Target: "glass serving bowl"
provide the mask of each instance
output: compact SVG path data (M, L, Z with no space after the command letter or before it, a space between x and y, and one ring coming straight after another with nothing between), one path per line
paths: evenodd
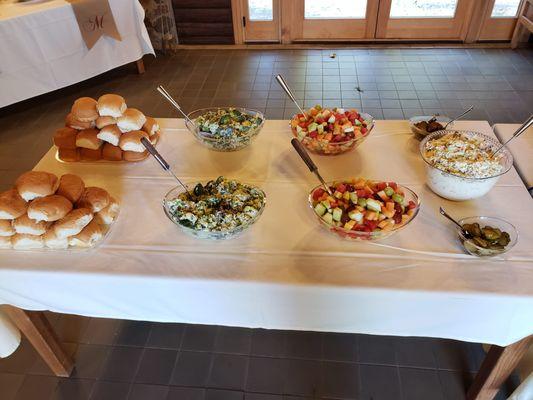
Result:
M444 126L451 121L451 118L441 115L433 115L431 116L414 116L409 119L409 125L412 132L420 137L424 137L430 134L426 131L414 125L418 123L424 121L428 121L433 118L439 123ZM454 124L453 122L448 125L447 130L453 128Z
M405 186L399 185L397 186L403 191L406 202L413 201L416 205L413 213L409 220L402 224L395 225L392 229L385 231L376 231L370 232L350 230L343 227L338 227L330 225L315 212L313 205L313 193L318 189L323 187L322 185L318 185L311 190L308 196L308 203L311 209L311 211L320 224L322 226L331 232L345 239L353 241L374 241L384 239L401 230L415 219L420 209L421 203L417 194L413 191ZM349 180L338 180L325 183L330 187L339 182L346 182ZM375 180L372 182L385 182L383 181Z
M510 237L510 242L502 249L487 249L480 246L475 243L470 239L466 238L461 230L457 227L457 232L460 240L464 248L469 254L480 257L490 257L502 254L510 250L518 241L518 237L519 237L517 229L510 223L500 218L484 216L474 216L461 219L458 222L460 225L478 223L481 228L488 226L499 229L503 232L507 232Z
M170 190L165 196L162 203L163 208L166 216L184 232L189 235L203 239L220 240L231 238L242 232L254 224L259 219L263 212L266 204L266 196L263 190L254 186L258 190L263 194L263 201L262 206L254 217L245 223L226 230L211 231L207 230L199 230L180 224L178 220L171 213L168 206L168 202L173 200L186 191L182 186L177 186Z
M501 143L496 139L480 133L471 131L442 130L430 134L421 141L419 149L422 157L425 162L426 176L428 186L438 195L444 198L455 201L463 201L478 198L483 196L491 190L501 176L509 171L513 164L513 158L508 149L504 147L500 152L499 162L502 167L501 171L497 174L481 178L474 178L466 177L451 173L440 169L430 163L425 154L426 145L429 140L440 138L449 134L458 133L467 137L480 139L493 151L500 147Z
M187 129L203 144L213 150L227 152L239 150L249 145L253 139L257 136L264 125L265 121L265 115L259 111L238 107L212 107L195 110L191 112L187 115L189 119L193 121L200 116L208 112L214 112L231 108L239 111L242 113L259 117L263 120L257 127L249 130L238 135L231 135L226 137L213 135L209 132L200 131L197 125L190 123L186 118L185 122Z
M363 117L365 121L370 121L367 125L367 132L362 136L341 142L334 142L322 140L318 140L305 135L301 140L298 136L296 129L291 126L291 130L294 136L299 139L302 144L311 152L322 155L338 155L349 151L355 148L365 141L365 140L370 134L375 124L373 117L369 114L361 112L359 114ZM291 121L297 118L298 114L295 114L291 119Z

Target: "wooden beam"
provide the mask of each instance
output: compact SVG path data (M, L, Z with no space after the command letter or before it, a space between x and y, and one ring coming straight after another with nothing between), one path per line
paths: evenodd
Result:
M5 306L5 311L8 316L34 347L55 375L63 377L69 377L73 368L73 362L62 348L57 337L45 315L41 312L30 312L11 306Z
M135 62L138 74L144 74L145 72L145 68L144 63L142 58L141 58Z
M497 394L500 388L515 368L522 357L527 351L531 343L533 343L533 335L506 347L502 347L493 345L487 354L474 380L467 393L467 400L492 400Z

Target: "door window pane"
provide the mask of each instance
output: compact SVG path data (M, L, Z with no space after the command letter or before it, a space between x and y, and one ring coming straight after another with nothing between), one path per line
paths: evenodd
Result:
M446 17L454 17L458 0L392 0L390 15L392 18L415 17L415 18L420 17L428 18L435 17L439 18Z
M249 19L257 21L269 21L273 20L273 4L272 0L248 0Z
M367 0L331 0L327 1L321 0L305 0L305 13L304 15L305 19L359 19L366 17Z
M494 17L516 17L518 10L521 0L496 0L493 8L491 16Z

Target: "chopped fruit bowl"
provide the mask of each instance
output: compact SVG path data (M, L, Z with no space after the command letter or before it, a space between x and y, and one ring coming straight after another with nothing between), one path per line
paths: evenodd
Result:
M334 196L329 195L322 186L315 187L309 194L309 204L318 219L323 226L342 237L351 240L379 240L387 237L403 228L415 218L420 208L420 202L418 196L411 190L394 182L376 181L357 178L348 180L336 181L327 183Z
M290 123L291 129L295 137L310 151L318 154L327 155L334 155L341 154L353 149L363 142L370 133L374 125L374 121L373 117L365 113L359 113L356 109L345 110L341 108L323 108L319 104L307 110L306 115L300 113L293 116Z

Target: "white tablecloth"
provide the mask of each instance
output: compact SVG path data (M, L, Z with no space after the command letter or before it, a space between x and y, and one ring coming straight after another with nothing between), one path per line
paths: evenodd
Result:
M122 41L102 36L92 49L88 50L83 40L71 6L66 0L51 0L35 4L13 3L0 3L0 107L4 106L76 83L95 76L109 70L139 59L145 54L155 54L144 24L144 11L138 0L109 0Z
M307 193L317 183L289 144L290 134L286 121L268 121L255 142L249 148L233 153L212 152L196 142L180 120L161 120L166 129L158 148L177 173L187 181L207 180L222 175L259 185L267 192L267 206L260 220L239 238L220 242L204 241L187 236L166 219L161 206L163 195L176 184L153 159L130 165L91 165L58 163L50 150L35 168L61 174L67 171L81 175L88 183L104 186L122 201L121 215L106 240L98 248L88 251L21 253L6 251L0 253L0 302L34 310L48 310L92 316L252 327L439 337L506 345L533 333L533 227L528 216L533 215L533 202L514 169L500 179L496 187L481 200L457 203L438 198L424 185L423 163L418 152L418 144L405 121L378 121L370 138L353 152L333 157L313 157L325 178L329 179L356 176L397 181L408 186L421 196L422 211L405 230L380 243L358 243L342 241L319 226L307 204ZM503 217L518 227L521 237L515 248L500 259L483 260L464 254L450 224L437 213L440 204L457 217L483 214ZM471 129L493 134L487 122L458 121L458 129Z
M520 136L512 141L508 146L514 158L514 164L527 187L529 188L533 188L533 162L532 158L533 152L533 127L531 127ZM495 134L502 143L508 140L517 131L521 124L495 124L493 127Z

